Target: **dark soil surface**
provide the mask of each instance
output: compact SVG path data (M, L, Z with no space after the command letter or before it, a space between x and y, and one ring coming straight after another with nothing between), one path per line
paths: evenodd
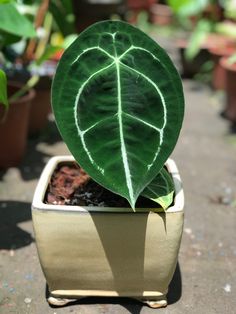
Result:
M112 207L130 207L128 201L124 198L104 188L91 179L86 172L82 169L75 163L69 164L60 164L53 174L50 182L48 188L45 198L45 202L49 204L60 205L70 205L89 206ZM157 204L152 201L140 196L136 204L136 208L156 208Z

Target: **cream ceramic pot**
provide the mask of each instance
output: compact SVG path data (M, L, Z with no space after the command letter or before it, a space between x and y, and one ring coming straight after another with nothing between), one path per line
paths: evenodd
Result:
M75 161L72 156L58 156L51 159L43 171L36 189L32 205L32 213L36 242L40 261L50 292L49 303L56 305L63 305L74 299L89 296L133 297L142 301L153 307L167 306L166 296L169 284L175 271L183 227L183 219L184 197L180 177L174 161L169 159L165 165L174 179L175 187L175 196L173 205L165 212L151 212L146 209L138 209L135 213L129 208L87 207L44 204L45 195L51 176L58 164L68 164Z

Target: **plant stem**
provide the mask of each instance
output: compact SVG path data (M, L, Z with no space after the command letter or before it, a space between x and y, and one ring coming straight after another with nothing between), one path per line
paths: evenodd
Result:
M39 80L39 76L37 75L35 75L31 77L24 86L15 93L10 97L9 98L9 103L10 103L17 100L18 99L22 96L33 87L36 85Z

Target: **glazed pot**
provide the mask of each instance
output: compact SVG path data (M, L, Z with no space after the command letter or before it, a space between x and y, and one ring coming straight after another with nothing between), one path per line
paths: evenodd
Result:
M234 123L236 123L236 63L231 64L229 63L229 59L226 57L224 57L220 59L220 63L225 72L225 82L226 102L226 107L224 112L224 116L228 119Z
M172 206L165 212L160 209L155 212L143 208L137 209L135 213L131 208L88 207L44 204L45 194L53 172L58 166L73 163L73 157L67 156L58 156L51 159L46 166L37 185L32 205L32 214L36 243L40 261L50 292L49 303L55 305L63 305L74 299L90 296L117 297L130 297L138 299L152 307L162 307L167 305L166 296L169 284L173 276L176 267L183 227L183 217L184 197L179 173L173 160L168 160L166 166L175 181L175 198Z
M35 96L35 90L30 90L27 94L14 101L10 103L8 112L4 120L0 125L0 141L1 145L0 152L0 168L6 168L16 166L19 164L25 152L27 142L28 126L29 119L30 107L32 101ZM9 83L8 88L8 96L13 95L20 88L19 84L15 83ZM0 119L2 119L5 113L5 111L2 105L0 105Z

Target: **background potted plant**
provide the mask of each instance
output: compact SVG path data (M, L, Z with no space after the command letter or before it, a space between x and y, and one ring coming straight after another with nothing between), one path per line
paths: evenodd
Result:
M7 83L6 73L0 69L0 121L0 140L1 144L0 153L0 168L4 168L17 165L23 156L25 150L28 130L28 119L30 107L30 104L34 96L34 91L30 90L35 80L29 80L22 90L22 84L14 82ZM6 2L0 4L0 64L3 69L11 57L11 51L10 46L14 43L21 41L22 37L29 38L37 36L32 23L23 15L19 12L14 2L4 1ZM10 96L9 101L7 94Z
M34 76L38 76L39 80L35 87L36 92L36 96L31 107L29 125L29 131L30 135L39 133L46 125L48 121L48 115L51 111L50 100L50 95L52 78L55 73L56 66L64 49L75 39L74 17L71 0L63 1L53 1L45 0L43 1L32 1L31 5L35 5L34 24L36 29L40 35L37 39L31 39L23 53L22 60L30 74Z
M183 192L178 171L174 162L167 160L177 141L183 120L184 102L181 80L174 66L165 51L143 32L124 22L112 21L104 21L93 25L83 32L78 38L64 53L59 63L52 87L52 104L58 127L67 145L74 157L56 157L50 160L42 174L36 189L32 205L32 214L36 240L40 260L51 294L48 300L51 304L58 305L66 304L72 299L87 296L121 296L134 297L153 307L167 306L166 294L176 266L183 225Z

